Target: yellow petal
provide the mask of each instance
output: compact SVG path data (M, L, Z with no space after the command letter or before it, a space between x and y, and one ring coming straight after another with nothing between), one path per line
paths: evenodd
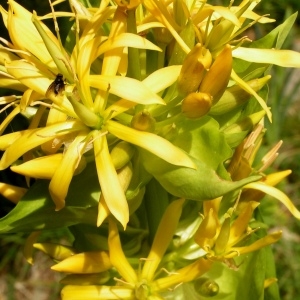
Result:
M6 64L7 69L8 73L18 80L23 84L43 96L45 95L48 88L53 81L49 78L53 77L53 74L43 70L43 71L31 64L27 62L23 61L15 61ZM48 97L62 110L65 111L68 115L72 116L76 116L73 110L73 108L69 101L64 97L56 97L52 95Z
M238 76L232 68L231 76L233 80L247 92L256 98L259 103L262 107L266 113L270 121L272 120L272 115L269 109L266 104L265 100L258 95L254 90L254 89L250 87L247 83Z
M41 233L41 231L35 231L31 233L30 234L27 238L25 242L23 250L23 254L25 258L29 264L33 264L33 252L34 248L33 246L37 239Z
M62 289L61 294L62 300L80 300L84 299L93 300L105 300L109 299L113 300L114 299L118 300L122 299L125 300L134 299L134 290L126 287L116 286L91 285L85 286L81 285L75 286L77 285L67 285Z
M274 187L264 184L266 183L259 182L256 182L248 184L243 188L248 189L254 189L265 193L275 198L285 205L288 210L298 219L300 219L300 213L289 198L288 197L288 196L278 189Z
M59 261L67 258L74 255L75 253L73 249L71 247L63 245L51 243L34 243L33 246L34 248L42 251L48 255L52 258Z
M73 177L76 168L77 168L82 155L85 149L84 139L86 138L87 132L80 132L75 138L68 147L63 155L61 163L57 167L50 182L49 187L49 191L51 196L53 200L56 205L56 210L59 210L63 208L65 204L65 198L66 198L70 183Z
M31 53L51 69L57 70L52 58L49 53L41 37L32 22L32 14L16 2L12 0L9 0L8 21L8 30L12 41L15 46L20 49L27 51ZM42 25L44 29L52 40L57 41L56 37L53 34L45 25Z
M246 204L241 211L240 211L238 216L231 226L230 231L230 238L228 244L228 246L232 246L238 242L240 238L244 237L244 233L245 233L254 210L259 204L260 203L253 201L251 201L247 203Z
M74 121L64 122L55 124L44 128L31 129L22 131L15 134L11 134L5 135L0 137L0 146L3 139L3 144L7 144L9 142L7 139L12 137L13 138L10 142L11 144L4 153L1 159L0 164L0 169L4 169L9 166L25 153L34 148L56 137L62 136L72 132L74 132L87 129L84 125L78 122Z
M165 290L169 288L175 287L179 284L192 281L204 274L210 269L213 263L212 261L207 260L203 258L201 258L196 261L195 262L190 264L183 268L175 271L175 274L172 274L168 276L161 278L153 282L152 287L153 287L153 291L161 291Z
M120 97L134 102L146 105L151 104L166 104L161 98L148 88L145 84L135 79L126 77L118 76L93 75L90 75L89 80L90 85L101 90L107 91Z
M0 125L0 135L2 135L2 134L7 127L15 116L20 113L20 107L19 105L15 107L8 115L5 119Z
M193 23L197 25L198 24L211 15L215 12L216 17L220 16L229 21L233 24L239 28L240 26L241 28L241 24L235 14L228 9L227 7L219 6L214 6L210 5L212 6L207 6L199 10L195 16L192 16Z
M127 202L125 194L119 181L118 176L113 164L108 148L107 141L105 136L97 136L97 132L95 132L94 137L94 149L97 172L102 192L106 203L110 211L122 225L125 229L129 219L129 211Z
M110 120L106 122L107 130L119 138L128 142L136 145L145 149L168 162L175 165L188 167L191 168L195 168L194 164L185 152L178 148L168 141L163 138L152 133L139 131Z
M0 194L7 199L16 204L19 202L19 201L27 191L27 190L28 189L15 186L5 183L0 182Z
M256 241L250 245L249 246L239 247L234 247L230 249L230 254L226 255L226 258L231 258L239 255L248 253L253 252L267 246L276 242L281 238L282 232L283 231L277 231L279 232L272 233Z
M133 268L132 268L125 255L122 249L121 243L117 226L115 222L115 221L110 218L109 219L109 234L108 238L109 252L110 258L112 265L116 268L118 272L127 282L133 286L137 281L137 275Z
M147 258L143 267L141 277L147 281L151 281L154 275L156 270L162 259L172 239L180 218L183 204L185 200L183 199L179 199L171 202L164 213L157 230L154 239L150 252Z
M263 49L249 48L239 47L233 50L233 56L250 62L270 64L273 64L284 67L299 68L300 66L300 53L295 51L290 50L268 49Z
M142 37L135 34L129 33L121 33L112 39L108 39L104 42L98 48L96 53L96 57L97 57L109 50L122 47L131 47L141 49L145 49L157 51L161 51L161 49L157 46L146 39Z
M162 91L173 84L177 79L180 73L182 65L173 65L163 68L159 69L153 72L146 78L142 81L147 87L155 93L158 93Z
M83 274L100 273L106 271L112 267L109 257L108 253L104 251L92 251L90 252L85 252L73 255L67 258L55 265L51 267L51 269L60 272Z
M127 164L122 168L117 171L119 181L121 186L124 191L125 193L130 183L132 176L132 166L131 164ZM108 216L110 213L109 209L105 201L103 194L101 194L98 207L97 226L99 227Z

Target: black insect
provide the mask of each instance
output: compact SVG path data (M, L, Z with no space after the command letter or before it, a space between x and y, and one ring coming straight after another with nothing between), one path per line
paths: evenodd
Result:
M58 73L55 79L50 85L47 90L46 95L47 96L49 96L52 92L56 96L62 93L65 89L65 83L62 74Z

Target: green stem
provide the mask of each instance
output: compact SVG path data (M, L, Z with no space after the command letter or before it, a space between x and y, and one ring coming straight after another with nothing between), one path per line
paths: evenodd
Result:
M130 47L128 49L128 64L127 77L136 78L134 79L141 80L141 75L140 56L139 49ZM132 33L137 34L136 23L135 10L128 10L127 13L127 29L129 33Z

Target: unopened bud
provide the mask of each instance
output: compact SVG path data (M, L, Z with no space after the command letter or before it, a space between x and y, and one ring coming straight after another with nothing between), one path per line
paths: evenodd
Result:
M217 103L223 94L227 87L230 77L232 69L232 53L230 45L227 45L222 51L216 58L211 67L203 79L199 88L199 92L208 93L213 97L213 105Z
M206 93L190 93L182 102L182 106L181 108L184 115L189 118L198 118L203 116L208 113L211 107L212 103L212 96Z
M197 44L188 54L183 62L180 74L178 78L178 90L181 94L186 95L197 91L206 71L210 66L212 60L210 52L204 47L200 44Z
M144 110L138 113L132 118L131 123L132 128L142 131L144 131L153 132L155 128L155 120L147 110Z

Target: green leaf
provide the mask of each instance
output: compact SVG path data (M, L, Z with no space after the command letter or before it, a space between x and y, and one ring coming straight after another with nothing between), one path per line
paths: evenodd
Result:
M90 163L82 173L74 177L70 185L68 195L66 199L66 207L59 211L55 211L55 206L48 191L49 181L43 180L39 180L32 186L13 210L7 215L0 220L0 233L30 232L35 230L46 229L50 229L68 226L80 223L92 224L96 224L98 199L99 199L100 191L95 166Z
M174 166L168 163L144 150L140 149L143 163L146 170L155 177L158 182L170 193L175 196L195 200L204 200L213 199L229 192L240 188L247 183L258 180L261 176L253 176L236 182L228 181L229 177L223 165L224 161L231 157L232 152L226 141L223 133L219 131L218 123L212 117L207 116L197 120L183 120L178 126L178 130L179 134L173 143L187 152L191 157L197 168L195 169Z
M151 154L146 152L145 150L140 150L144 160L144 165L146 170L155 177L158 182L171 194L177 197L181 197L189 199L201 201L215 198L242 187L248 183L259 180L262 176L252 176L239 181L234 182L223 179L217 175L216 171L211 168L201 161L191 157L197 168L195 169L174 166Z
M219 131L219 123L209 116L206 116L196 120L184 119L178 126L178 135L174 141L172 141L174 145L179 147L188 153L193 157L204 162L213 169L216 170L220 164L221 164L227 159L231 157L232 153L231 149L226 142L224 134Z

